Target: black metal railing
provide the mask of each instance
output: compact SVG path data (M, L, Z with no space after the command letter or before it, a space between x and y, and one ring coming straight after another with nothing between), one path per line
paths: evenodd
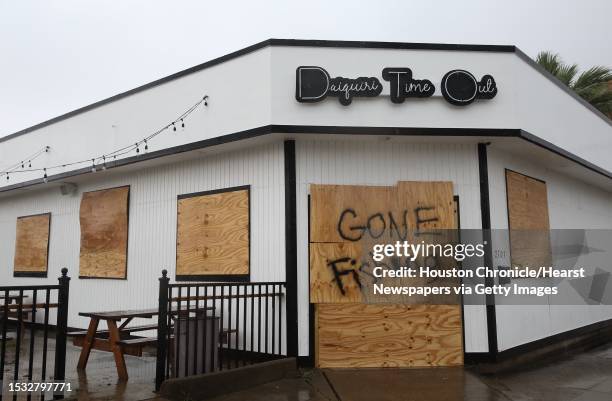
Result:
M170 284L165 269L160 277L156 385L158 391L164 379L172 377L181 377L229 369L278 358L284 358L286 345L286 329L283 322L285 318L285 282L250 282L180 283Z
M0 387L4 390L6 382L63 382L65 377L66 343L70 276L67 276L67 269L63 267L61 276L57 285L12 286L0 287L0 328L1 332L0 355ZM49 376L48 363L52 356L53 370L53 377ZM55 344L49 344L50 331L55 333ZM54 394L54 398L63 398L59 394ZM0 400L3 394L0 390Z

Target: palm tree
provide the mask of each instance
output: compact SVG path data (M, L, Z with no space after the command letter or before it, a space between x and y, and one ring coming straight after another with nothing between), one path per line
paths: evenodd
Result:
M578 75L578 67L575 63L570 65L564 63L559 55L548 51L543 51L538 54L536 58L536 62L596 108L609 117L612 117L612 69L602 66L594 66Z

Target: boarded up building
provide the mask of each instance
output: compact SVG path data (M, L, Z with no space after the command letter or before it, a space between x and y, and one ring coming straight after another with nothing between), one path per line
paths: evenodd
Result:
M517 305L483 304L401 302L377 303L365 298L352 269L362 267L375 241L407 239L406 229L510 229L510 239L492 239L487 248L492 266L546 264L554 254L548 229L612 229L612 130L610 120L583 102L513 46L426 45L422 44L270 40L203 64L0 139L0 281L14 285L53 282L64 266L71 274L69 326L82 328L87 322L75 312L156 307L160 270L167 269L172 280L203 281L286 282L286 296L283 300L283 352L322 367L384 367L451 366L530 350L539 344L612 326L612 307L601 305ZM15 174L11 166L46 146L23 172ZM540 229L538 236L524 237L514 232ZM345 260L342 271L335 271L329 262Z

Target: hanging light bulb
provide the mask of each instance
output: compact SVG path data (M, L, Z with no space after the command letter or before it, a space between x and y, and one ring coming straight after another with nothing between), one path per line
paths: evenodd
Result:
M46 153L50 151L50 146L46 146L45 149L45 151Z
M9 181L9 173L7 173L6 176L6 180Z
M208 101L207 103L208 96L204 96L203 101L204 99L204 106L208 106Z
M92 163L91 172L94 173L96 172L95 161L96 160L92 159Z
M106 170L107 166L106 165L105 156L103 156L103 161L102 170Z
M138 155L140 151L139 147L139 144L137 143L135 144L136 148L136 152Z
M21 167L22 169L25 168L23 160L21 163Z
M28 168L31 168L32 167L31 162L31 160L29 160Z
M145 152L148 152L148 144L146 138L144 141L145 146L144 148Z
M172 123L173 129L173 131L176 132L176 127L174 122Z
M181 118L181 126L184 130L185 127L185 125L183 119L183 118Z
M44 170L44 174L43 179L44 183L47 183L48 182L48 178L46 168L42 169Z

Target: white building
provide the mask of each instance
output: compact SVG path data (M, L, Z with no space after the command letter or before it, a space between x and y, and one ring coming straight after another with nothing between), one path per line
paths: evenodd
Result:
M311 185L395 186L399 181L452 182L453 194L459 197L461 229L509 228L506 169L519 173L528 185L532 177L545 185L543 201L550 228L612 229L612 123L543 70L514 46L495 46L284 40L272 39L241 50L55 118L0 139L0 263L2 283L14 285L55 282L64 266L71 277L69 326L84 327L87 322L75 312L157 306L158 278L162 269L168 269L170 278L192 275L200 281L208 274L189 268L177 273L177 205L182 195L249 186L247 264L236 279L287 282L287 353L315 357L322 335L309 302L309 196ZM612 326L612 306L567 306L546 304L541 306L464 305L460 328L466 360L506 355ZM92 223L83 218L84 193L129 185L127 252L112 263L125 263L127 272L117 275L91 259L86 273L82 264L88 239L81 227ZM51 213L46 272L15 274L18 217ZM344 84L354 84L350 105L335 89ZM230 271L215 272L215 279L232 279ZM377 358L385 359L384 345L376 346ZM169 127L145 143L143 139L165 126ZM197 107L181 121L178 117L196 103ZM389 358L382 366L404 365ZM303 66L316 66L322 69L297 69Z

